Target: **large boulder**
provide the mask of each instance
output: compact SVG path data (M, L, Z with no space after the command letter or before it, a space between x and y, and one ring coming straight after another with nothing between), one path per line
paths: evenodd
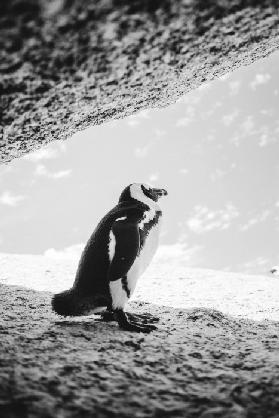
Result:
M165 106L176 101L181 95L207 81L273 52L279 46L279 2L275 0L62 0L4 0L0 6L0 90L1 94L0 109L1 126L0 135L1 162L6 162L53 140L65 139L81 129L116 118L124 117L144 108Z

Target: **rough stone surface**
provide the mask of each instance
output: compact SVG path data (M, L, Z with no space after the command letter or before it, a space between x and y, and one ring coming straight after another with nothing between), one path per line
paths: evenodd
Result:
M91 318L81 319L59 319L50 310L50 294L12 286L0 285L1 302L0 307L0 416L7 418L95 417L100 418L110 417L198 418L277 418L279 409L278 353L279 347L279 323L266 320L261 322L230 317L216 310L200 308L188 310L161 307L139 302L131 304L130 309L139 312L150 312L160 317L159 329L148 335L120 331L116 324L100 322Z
M1 162L6 162L53 140L64 139L76 132L89 126L129 115L143 108L165 106L175 101L178 97L202 83L266 55L278 48L279 4L277 0L85 0L6 0L0 4L0 115L1 123L0 134Z

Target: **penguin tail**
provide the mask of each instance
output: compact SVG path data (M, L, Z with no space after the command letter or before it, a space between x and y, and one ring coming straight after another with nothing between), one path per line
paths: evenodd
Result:
M71 289L70 289L54 295L51 302L53 311L54 311L58 314L64 316L73 316L77 315L76 312L77 308L74 295Z
M100 301L94 298L90 297L83 297L75 292L74 289L70 289L54 295L51 302L53 311L62 316L76 316L87 315L96 312L100 306L106 307L106 304L104 302L100 304Z

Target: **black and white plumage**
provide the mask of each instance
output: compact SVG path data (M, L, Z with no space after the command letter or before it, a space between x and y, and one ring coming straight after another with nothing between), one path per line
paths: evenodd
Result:
M92 234L82 254L74 283L71 289L55 295L52 300L52 307L59 315L84 315L94 313L107 308L104 318L113 317L119 324L122 329L134 331L149 331L156 328L152 325L139 323L135 320L135 316L125 314L124 307L134 290L139 277L144 271L152 259L158 246L160 227L162 212L157 202L160 197L167 194L166 190L153 188L146 184L134 183L125 188L121 194L117 205L103 217Z

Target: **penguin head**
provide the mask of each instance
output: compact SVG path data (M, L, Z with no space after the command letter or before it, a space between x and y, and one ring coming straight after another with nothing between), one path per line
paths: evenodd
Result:
M164 189L158 188L154 188L151 186L147 184L143 183L132 183L124 189L120 196L119 202L131 200L136 200L146 204L148 198L149 199L150 199L156 202L157 202L159 198L168 194L166 190Z

